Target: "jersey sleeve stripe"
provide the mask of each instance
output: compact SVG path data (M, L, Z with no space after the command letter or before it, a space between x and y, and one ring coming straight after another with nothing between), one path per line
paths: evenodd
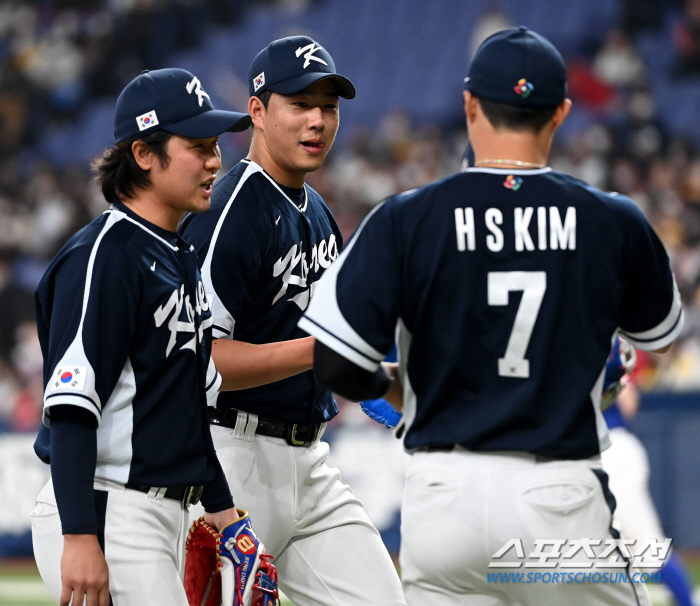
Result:
M660 349L672 343L677 338L681 331L684 323L684 310L681 308L677 316L675 323L667 333L654 339L648 338L644 339L640 339L620 329L619 334L628 340L638 349L649 351Z
M205 390L206 391L208 392L217 382L221 380L221 376L219 372L215 370L215 373L211 381L206 385Z
M219 392L223 379L220 373L216 370L216 375L212 383L206 388L206 392L207 406L216 407Z
M52 406L63 405L71 405L80 407L90 411L94 414L99 425L101 418L101 411L99 405L90 397L80 394L57 393L46 396L43 414L43 419L45 424L50 425L50 415L49 410ZM88 402L93 406L88 406Z
M680 332L683 326L684 320L684 314L680 294L674 277L673 286L674 293L671 308L667 316L660 324L653 328L645 331L634 333L626 331L620 327L619 333L631 342L637 349L649 350L660 349L673 342Z
M371 372L375 370L383 359L383 356L378 359L371 358L361 351L329 331L312 319L305 316L300 321L298 325L299 327L317 338L321 342L355 364Z
M231 336L231 331L227 330L226 329L215 324L212 326L213 331L217 331L223 335L227 336ZM215 335L215 339L219 337L219 335Z

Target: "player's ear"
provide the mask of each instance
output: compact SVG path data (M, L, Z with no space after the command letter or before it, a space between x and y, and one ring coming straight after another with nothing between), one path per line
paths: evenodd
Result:
M553 130L556 130L564 121L568 115L570 110L572 106L572 101L567 98L558 106L555 112L554 116L552 120L553 126Z
M155 157L147 143L139 139L138 139L132 143L131 147L134 158L136 162L142 170L146 171L151 169L155 160Z
M464 101L464 105L465 113L467 121L467 125L472 124L474 121L478 112L478 100L468 89L463 92Z
M252 120L253 126L260 129L263 125L263 121L266 109L262 101L256 96L252 96L249 100L248 108L248 112Z

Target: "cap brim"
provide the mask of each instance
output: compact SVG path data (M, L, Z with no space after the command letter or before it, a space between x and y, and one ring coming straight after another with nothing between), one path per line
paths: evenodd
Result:
M347 99L351 99L355 97L356 92L354 87L350 80L343 76L338 74L329 74L322 72L311 72L283 80L270 86L266 89L279 94L292 94L297 93L317 82L326 79L330 79L335 83L339 96Z
M226 132L238 132L246 130L251 124L251 119L249 115L244 113L219 110L210 110L176 123L168 125L163 125L162 129L168 132L190 138L207 138L216 136Z

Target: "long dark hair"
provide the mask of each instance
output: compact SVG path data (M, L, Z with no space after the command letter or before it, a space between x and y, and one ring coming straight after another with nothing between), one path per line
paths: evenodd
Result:
M111 203L117 202L123 197L129 198L133 197L135 188L144 188L151 184L148 173L139 166L134 157L131 144L138 139L144 141L159 160L161 167L166 168L170 158L167 153L167 144L173 134L162 130L158 130L146 135L118 143L113 147L104 150L100 156L93 161L92 166L96 181L99 185L106 200Z

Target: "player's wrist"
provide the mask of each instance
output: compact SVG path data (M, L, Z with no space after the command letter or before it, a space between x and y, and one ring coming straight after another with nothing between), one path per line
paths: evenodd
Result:
M248 515L245 511L234 508L230 508L216 513L205 513L204 518L205 522L215 528L220 532L226 527L236 522L242 518Z
M63 534L64 544L79 545L85 546L93 544L100 546L96 534L92 534L86 533L84 534L74 533L71 534Z

